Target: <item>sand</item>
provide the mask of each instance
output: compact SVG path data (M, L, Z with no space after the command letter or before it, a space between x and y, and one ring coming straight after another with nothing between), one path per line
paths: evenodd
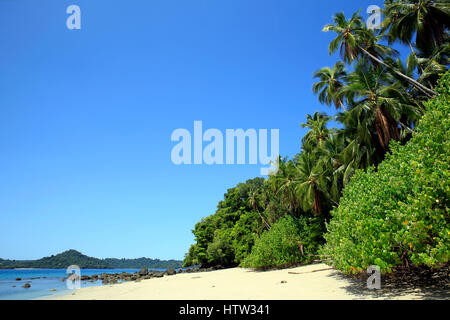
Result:
M333 300L362 299L423 299L425 294L419 289L392 292L390 289L370 290L365 287L364 282L360 280L356 281L344 276L339 271L331 270L325 263L286 269L262 272L253 271L248 269L237 268L197 273L184 273L145 280L138 282L127 282L110 285L82 288L71 294L50 298L54 299L97 300L133 299L172 300L292 300L329 299Z

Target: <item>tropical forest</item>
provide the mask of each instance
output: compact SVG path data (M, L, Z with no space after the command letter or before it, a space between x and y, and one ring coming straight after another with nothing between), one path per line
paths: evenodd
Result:
M184 265L217 266L229 267L238 266L262 270L285 267L322 261L347 274L365 273L369 266L377 265L384 275L400 267L442 268L449 266L450 246L449 186L450 167L450 100L449 43L450 2L442 0L386 0L383 5L381 25L370 29L359 10L352 14L336 13L323 32L332 33L334 38L329 45L329 54L339 58L333 66L318 66L312 77L312 89L320 103L330 107L330 115L322 112L297 116L308 133L302 138L299 153L291 158L279 157L277 171L266 178L256 177L227 190L215 213L199 221L192 230L196 240L184 257ZM408 54L400 54L399 47L403 47Z

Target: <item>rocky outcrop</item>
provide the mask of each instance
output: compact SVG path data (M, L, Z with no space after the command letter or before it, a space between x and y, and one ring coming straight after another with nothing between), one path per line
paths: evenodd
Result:
M177 274L186 273L205 272L223 269L223 266L214 266L216 267L200 268L194 268L180 269L176 270L173 268L168 269L165 271L157 271L149 270L145 268L141 269L137 272L131 273L127 272L115 273L103 273L98 275L96 274L90 276L86 275L81 276L81 281L90 281L88 282L102 281L102 284L113 284L126 281L134 281L138 282L144 280L148 280L154 278L161 278L165 276L172 276ZM66 279L64 277L63 281Z
M172 269L169 269L164 273L169 276L173 275L177 274L176 273L175 269L171 268Z

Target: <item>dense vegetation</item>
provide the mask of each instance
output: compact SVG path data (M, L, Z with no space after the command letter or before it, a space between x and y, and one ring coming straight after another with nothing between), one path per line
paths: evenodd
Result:
M123 269L132 269L147 268L154 269L177 268L181 266L181 261L172 260L166 261L162 261L158 259L141 258L137 259L114 259L110 258L104 259L89 257L75 250L69 250L62 253L48 257L46 257L36 260L6 260L0 259L0 269L23 268L37 268L60 269L64 269L72 265L76 265L81 268L98 269L110 269L114 268Z
M244 260L241 265L244 267L250 267L263 269L268 267L275 266L282 267L300 263L308 263L315 259L313 255L304 253L308 252L312 253L316 252L321 241L321 237L323 230L316 219L312 219L302 216L295 220L291 215L287 215L279 220L271 227L270 232L265 232L257 239L251 252Z
M378 265L382 271L389 271L399 264L407 266L410 262L417 266L425 265L431 267L448 261L450 253L450 227L448 210L450 186L449 182L450 170L450 71L441 80L440 87L436 89L441 95L426 103L427 112L418 125L411 140L404 147L395 142L391 144L392 154L388 154L386 158L378 167L376 171L372 168L366 172L359 170L345 189L340 204L332 213L333 218L328 227L329 232L325 236L327 243L322 252L329 256L336 267L347 272L357 272L365 270L369 265Z
M360 271L369 264L378 264L386 272L398 264L435 266L441 262L447 262L449 254L448 222L448 127L438 123L448 116L448 75L443 79L438 90L437 81L448 70L450 47L449 37L450 5L448 1L419 0L386 0L383 9L384 19L380 29L369 30L358 11L347 19L343 13L335 14L333 23L325 26L323 31L336 33L336 37L329 45L330 54L339 52L340 59L334 66L320 69L314 75L313 92L317 94L320 102L336 109L334 117L321 112L306 116L306 121L302 126L310 130L303 138L300 152L291 159L279 158L279 171L266 179L256 178L229 189L215 214L201 220L194 228L195 241L186 255L184 264L216 265L231 266L238 265L257 268L279 267L296 263L307 263L319 257L319 246L328 241L320 253L344 272ZM411 53L402 59L395 46L406 46ZM328 123L332 118L339 123L339 128L329 128ZM330 230L325 236L325 224ZM424 123L418 124L425 113ZM432 131L432 126L441 127Z

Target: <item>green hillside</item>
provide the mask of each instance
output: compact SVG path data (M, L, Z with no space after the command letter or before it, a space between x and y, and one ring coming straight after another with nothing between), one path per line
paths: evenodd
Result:
M181 267L182 261L172 260L167 261L163 260L146 258L130 259L117 259L113 258L101 259L87 256L75 250L72 249L56 255L54 255L36 260L8 260L0 259L0 269L25 268L39 268L60 269L64 269L72 265L76 265L84 269L108 269L110 268L129 269L150 268L155 269L176 268Z

